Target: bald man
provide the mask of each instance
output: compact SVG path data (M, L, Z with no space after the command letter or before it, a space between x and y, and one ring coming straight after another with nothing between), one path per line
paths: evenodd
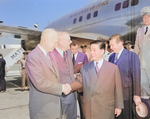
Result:
M49 56L48 53L49 52L53 51L57 44L58 38L58 34L55 30L51 29L47 29L42 32L40 44L38 44L36 48L29 53L26 62L26 67L27 73L29 77L30 83L30 89L29 104L30 118L33 119L61 119L62 117L62 113L60 101L60 97L62 93L67 94L69 93L71 89L69 84L60 84L58 70L57 66L55 61L56 61L55 57L52 55Z

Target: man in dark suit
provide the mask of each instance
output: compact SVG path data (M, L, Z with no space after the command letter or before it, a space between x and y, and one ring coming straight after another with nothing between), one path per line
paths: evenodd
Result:
M2 54L0 54L0 92L5 92L6 90L6 83L5 79L6 73L6 63L2 56Z
M140 89L140 73L141 75L140 68L140 61L137 55L133 52L129 51L125 49L124 49L123 45L124 41L121 35L117 34L116 34L112 36L111 36L109 40L110 46L114 53L109 57L109 61L117 65L119 68L120 73L121 77L123 91L124 107L124 108L121 114L117 119L133 119L135 118L133 112L136 110L132 110L133 100L137 106L141 103L140 94L141 94Z
M86 54L83 53L78 51L79 44L78 41L74 40L72 40L72 43L70 45L70 50L72 54L72 60L74 68L74 74L78 73L80 70L83 64L84 64L88 63L88 59L86 55Z
M91 57L93 61L90 62L84 65L83 66L81 69L82 80L83 90L83 110L85 117L85 119L114 119L115 113L117 117L118 116L119 116L123 108L123 98L121 80L119 71L118 66L114 65L115 64L110 63L103 59L103 55L105 50L105 42L102 42L98 40L97 40L93 42L92 41L90 48L91 49L90 51Z
M59 77L60 83L64 84L67 83L71 84L71 83L75 84L76 83L80 85L81 86L83 85L76 82L75 81L74 76L74 72L72 60L70 48L70 43L72 43L72 42L68 33L66 32L58 32L59 36L58 38L58 42L57 46L52 53L54 55L55 55L58 68L59 72ZM61 96L62 112L66 119L76 119L77 117L77 96L76 92L71 92L71 93L67 95L63 95ZM77 85L73 85L76 87L77 87ZM74 81L75 83L73 83Z

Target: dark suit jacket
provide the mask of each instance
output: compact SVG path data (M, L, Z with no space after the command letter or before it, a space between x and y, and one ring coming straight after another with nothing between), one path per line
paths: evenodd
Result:
M53 67L52 65L49 61L49 60L41 50L38 46L36 48L29 53L26 62L26 67L27 73L29 77L30 81L30 87L29 104L30 118L33 119L55 119L61 117L61 110L60 97L62 93L62 84L60 84L59 77L59 75L55 57L54 56L51 60L53 64Z
M133 52L129 51L125 49L124 49L121 54L119 58L115 64L118 65L121 77L123 90L123 96L124 100L128 100L133 99L133 96L136 95L140 96L141 92L140 85L140 76L141 72L140 67L140 61L137 55ZM114 53L109 57L109 61L113 63L114 63L115 55L115 53Z
M101 68L99 72L99 74L96 74L94 63L94 61L92 61L87 64L83 65L83 66L81 69L82 76L83 92L83 112L85 116L86 119L114 119L114 109L117 108L123 108L123 98L122 91L121 80L119 70L117 66L104 60L104 61Z
M4 59L2 58L0 58L0 79L4 79L5 75L5 67L6 63Z

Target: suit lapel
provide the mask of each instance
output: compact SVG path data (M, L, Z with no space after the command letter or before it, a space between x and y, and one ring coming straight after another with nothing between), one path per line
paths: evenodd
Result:
M110 60L111 63L114 63L115 55L115 53L113 53Z
M70 50L67 50L67 59L68 67L70 71L69 72L71 77L73 73L74 75L74 70L72 61L71 52ZM74 78L71 78L72 81L74 81ZM69 51L70 51L70 52L69 53Z
M57 58L56 60L57 62L57 66L58 64L61 68L66 69L65 63L63 62L65 62L64 59L55 48L53 52L55 53L55 54ZM66 71L65 69L64 71Z
M52 55L51 51L49 54L52 62L53 63L53 67L55 71L58 78L58 82L59 80L59 73L57 64L56 59L54 55L53 53Z
M101 67L97 77L98 77L97 80L93 93L101 86L99 85L103 85L103 81L105 81L106 74L108 73L106 73L107 71L108 66L107 68L107 63L104 59L103 62L103 63Z
M116 65L119 65L126 56L127 52L126 48L125 50L124 48L119 58L116 63Z
M54 70L52 65L49 60L41 50L38 46L36 48L38 51L41 58L46 64L52 72L56 75L56 72Z
M88 73L90 74L89 82L92 82L90 83L89 84L89 85L91 88L91 95L93 91L96 84L97 79L97 75L94 64L94 61L90 62L88 69ZM93 83L94 86L92 86Z

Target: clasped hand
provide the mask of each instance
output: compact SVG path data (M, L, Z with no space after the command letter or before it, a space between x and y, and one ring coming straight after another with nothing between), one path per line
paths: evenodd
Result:
M70 93L71 91L71 86L68 84L62 84L63 88L63 91L62 92L66 95Z

